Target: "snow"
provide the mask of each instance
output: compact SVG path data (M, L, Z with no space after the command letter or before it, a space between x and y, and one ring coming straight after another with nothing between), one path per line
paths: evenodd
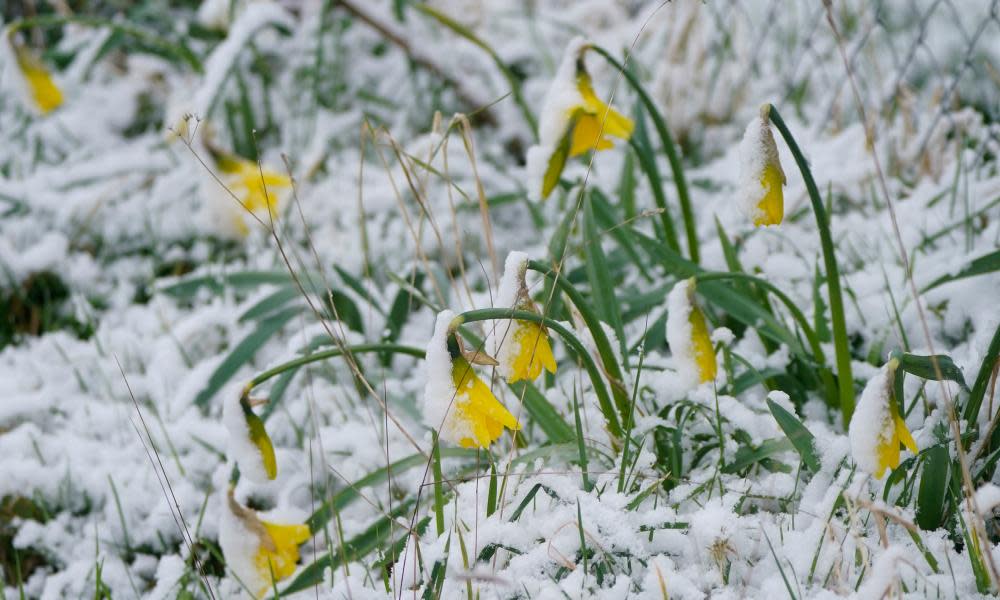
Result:
M996 62L995 25L979 2L941 2L903 74L886 48L908 50L919 29L906 20L934 3L844 4L862 24L848 46L880 133L874 149L866 145L820 5L792 12L750 3L733 12L708 3L668 3L638 32L659 3L541 2L526 12L500 3L437 0L431 4L465 24L522 77L524 99L542 125L537 145L492 57L404 3L405 20L397 20L388 0L362 6L414 49L412 57L337 6L320 26L321 3L203 2L222 38L186 36L197 9L176 8L161 35L187 42L206 72L138 50L127 35L106 54L109 27L46 27L61 43L40 53L64 90L65 104L43 119L24 106L17 72L0 59L0 300L26 289L41 271L58 275L70 297L47 312L17 314L20 331L0 352L0 495L35 501L48 517L4 521L19 555L45 558L24 582L27 598L92 597L96 563L115 597L171 597L200 591L160 479L168 477L181 514L203 548L220 541L232 566L246 573L252 535L224 509L233 462L240 463L239 501L263 511L308 516L323 501L354 486L359 494L315 542L319 551L354 538L420 491L420 507L393 520L432 519L392 568L374 573L372 553L338 568L304 598L420 596L451 535L443 598L478 596L657 598L787 598L781 566L799 598L879 597L906 589L905 597L978 597L968 557L944 529L919 533L943 571L934 574L904 527L890 522L883 537L863 499L913 519L913 501L860 472L884 417L885 369L868 362L893 349L949 354L972 383L998 324L996 273L950 282L922 295L931 336L927 341L892 240L892 223L876 188L871 151L882 157L918 289L997 247L997 120L980 112L996 103L981 65ZM578 401L593 490L583 489L577 444L549 444L527 402L495 377L491 389L522 423L521 443L473 459L445 455L445 535L437 536L424 461L431 426L450 444L468 433L447 418L454 394L445 335L454 315L465 309L514 306L523 259L549 261L551 236L574 206L558 196L530 206L519 191L535 189L577 96L574 57L586 39L621 57L623 47L681 147L706 271L727 271L714 219L733 242L744 269L782 289L814 324L814 277L822 258L802 179L781 139L776 150L788 171L785 223L755 230L735 207L761 188L740 164L766 159L766 135L756 112L761 102L775 102L807 156L829 212L843 280L855 379L868 382L848 432L820 394L760 381L734 392L729 382L767 368L787 372L796 355L698 297L718 323L711 340L723 347L718 388L694 388L684 359L690 284L648 263L648 277L632 267L616 236L632 228L654 237L650 184L633 160L637 217L628 220L619 197L627 146L601 153L586 186L607 196L613 217L601 235L625 318L621 341L644 352L622 354L612 327L604 325L638 408L633 434L636 468L619 493L620 440L609 436L591 382L561 341L552 345L562 368L532 384L574 433ZM375 392L360 389L343 359L329 358L299 369L279 398L280 376L253 389L278 456L279 478L261 485L251 479L259 460L237 408L242 384L265 369L299 357L328 330L307 306L269 338L203 407L193 403L219 366L261 323L240 316L280 287L234 284L177 297L163 291L179 277L286 271L283 256L263 232L231 237L224 228L235 205L183 144L162 135L185 113L197 113L228 152L237 144L225 107L240 100L237 72L248 87L264 165L280 172L286 154L299 185L278 226L288 259L297 272L313 270L356 304L364 332L325 323L349 344L392 342L427 350L428 359L357 352L355 358ZM820 472L801 471L796 450L784 447L745 471L724 469L738 454L786 439L767 409L766 398L799 415L815 437ZM498 125L477 124L473 131L478 182L460 138L433 130L434 112L471 111L487 104ZM947 420L939 385L928 384L908 419L922 448L931 446ZM578 216L568 238L562 275L589 298ZM501 282L494 281L475 190L479 182L489 200L495 251L508 262ZM667 492L658 448L680 424L681 481ZM978 482L977 503L991 530L1000 495L996 479ZM480 105L467 106L441 78L412 59L429 59L469 88ZM400 330L391 328L386 314L409 284L418 286ZM220 597L247 597L231 573L207 577ZM504 476L496 513L486 515L489 463ZM965 37L948 8L969 32L987 24L976 53L963 63ZM458 532L472 558L493 542L505 544L491 560L463 564ZM596 82L611 82L618 75L591 52L587 65ZM593 352L593 341L565 301L565 325ZM676 208L669 166L660 151L655 154L670 208ZM370 486L364 478L405 458L409 463ZM593 559L586 574L579 559L581 524ZM623 81L615 100L630 110L636 97ZM970 69L946 99L955 64ZM795 328L785 308L771 297L778 321ZM924 382L907 375L907 406ZM978 418L981 433L993 417L988 398ZM468 323L471 332L487 337L493 323ZM665 314L670 348L653 326ZM116 359L150 430L143 429ZM542 485L515 520L511 517L537 483ZM885 96L899 100L892 111L875 110ZM3 581L5 597L19 597L14 581ZM272 80L266 91L257 72L264 64ZM653 490L633 511L627 508L642 490ZM339 274L354 276L370 303ZM219 21L232 3L235 21ZM197 137L192 148L210 163ZM821 343L831 365L833 344Z
M261 543L258 531L251 530L243 519L233 510L241 507L232 505L236 501L228 491L219 491L218 500L222 508L219 526L219 545L225 557L228 567L233 571L239 582L251 592L255 592L269 585L270 581L262 576L256 568L255 559Z
M451 310L445 310L438 313L432 336L427 345L424 366L425 381L422 408L424 425L439 432L440 439L457 444L463 439L468 439L473 436L471 426L456 417L456 411L453 409L457 392L452 375L452 359L448 350L447 339L451 332L449 327L456 316Z

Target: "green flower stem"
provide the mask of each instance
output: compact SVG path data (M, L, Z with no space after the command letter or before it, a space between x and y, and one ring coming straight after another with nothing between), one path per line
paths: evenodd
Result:
M599 54L622 74L636 92L643 103L657 130L672 170L684 223L690 258L696 264L700 262L699 255L699 244L687 185L678 153L674 142L660 111L634 75L629 71L608 52L599 46L592 45L589 47Z
M805 316L790 298L779 289L767 281L749 274L737 272L703 272L694 276L698 282L733 279L748 281L763 288L772 293L786 306L791 316L801 328L813 354L814 360L819 367L819 373L827 392L827 403L833 405L837 404L837 392L830 372L826 365L826 360L818 336L812 328Z
M790 131L774 106L770 104L768 112L769 120L773 122L788 146L802 174L812 206L820 236L825 268L834 341L839 388L840 404L844 425L848 426L854 409L854 384L852 374L843 301L838 267L830 229L829 219L822 202L820 194L807 162Z
M576 288L563 276L558 275L548 266L541 262L532 260L528 262L528 269L535 271L546 277L564 292L577 309L591 333L600 356L605 371L609 376L612 392L619 412L626 421L629 413L630 400L624 382L622 371L606 333L598 316Z
M421 359L425 358L425 351L419 348L398 344L376 343L368 343L338 348L312 353L281 364L256 375L244 388L243 395L248 395L253 388L262 383L287 371L312 363L340 356L345 353L354 354L377 352L384 352L408 355Z
M532 322L543 325L559 334L571 349L578 355L589 375L609 432L617 439L622 438L622 431L614 405L605 387L601 372L587 350L575 335L558 322L533 312L509 309L492 308L467 311L457 316L464 323L492 320L518 320Z

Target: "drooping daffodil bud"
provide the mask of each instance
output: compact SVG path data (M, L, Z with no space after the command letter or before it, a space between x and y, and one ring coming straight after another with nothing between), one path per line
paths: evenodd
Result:
M780 163L778 151L771 128L769 116L770 106L766 104L761 108L760 115L748 124L739 148L740 160L739 187L738 191L740 207L755 226L767 226L781 224L784 214L783 189L786 179Z
M691 278L677 282L667 296L668 308L666 331L666 337L671 350L676 368L683 385L690 387L714 380L717 372L716 357L705 317L694 297L695 287L695 280Z
M504 429L520 430L519 422L498 400L487 385L477 375L472 364L497 365L496 361L481 351L466 351L456 332L459 321L452 312L445 310L438 315L434 333L428 345L425 360L427 377L424 394L424 422L430 427L439 431L440 438L463 447L487 448L502 435Z
M593 150L604 150L613 147L612 137L628 140L634 129L634 122L610 107L596 95L583 58L589 46L582 38L576 38L567 46L561 62L544 100L539 122L539 143L528 150L527 159L531 193L546 199L556 186L568 158Z
M311 537L310 528L304 524L279 524L261 520L255 511L241 505L234 497L234 491L231 486L222 500L221 520L219 527L219 543L227 565L239 580L255 598L263 598L274 584L292 575L299 559L299 546Z
M537 322L515 319L496 321L487 338L487 346L496 358L499 374L511 383L522 380L533 381L540 375L543 369L555 374L557 367L545 327ZM525 281L528 256L522 252L513 251L507 257L497 297L496 306L502 308L509 308L539 313L529 295Z
M855 408L848 431L852 455L858 467L880 479L887 469L894 469L899 465L901 444L915 454L919 451L914 439L900 413L893 383L899 362L897 358L891 358L867 383Z
M228 431L228 450L240 469L241 473L255 483L264 483L277 477L277 466L274 448L260 417L253 412L249 399L245 393L237 398L227 399L223 407L223 421Z

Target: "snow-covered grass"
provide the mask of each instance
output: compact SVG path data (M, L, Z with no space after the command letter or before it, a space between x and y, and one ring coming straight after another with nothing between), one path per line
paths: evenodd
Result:
M821 3L660 2L311 2L150 1L118 3L4 5L0 81L0 581L5 597L601 598L974 597L999 590L1000 408L995 395L1000 338L1000 107L998 1L833 2L829 16ZM551 195L540 201L540 161L564 167ZM558 368L521 382L543 344ZM753 219L777 206L781 224L755 228ZM459 382L451 367L461 356L478 379ZM549 160L585 143L599 151ZM618 111L611 138L601 127Z

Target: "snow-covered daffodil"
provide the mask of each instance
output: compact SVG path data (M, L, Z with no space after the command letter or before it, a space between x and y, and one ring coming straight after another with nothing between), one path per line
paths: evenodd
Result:
M668 317L666 327L666 337L676 364L677 371L684 384L690 386L714 380L717 372L716 356L704 314L694 299L695 283L694 278L680 281L674 286L668 296Z
M852 455L858 467L880 479L887 469L894 469L899 465L901 444L914 453L918 453L918 447L899 411L898 400L895 396L893 383L896 369L899 363L897 358L891 358L867 383L855 408L849 427L849 435Z
M243 475L255 482L260 483L275 479L277 474L277 465L273 445L264 427L263 421L254 413L246 394L238 398L227 400L223 408L223 421L228 431L228 448Z
M9 28L5 32L5 42L9 50L8 56L14 59L20 78L20 84L16 86L22 88L26 102L30 107L45 116L63 104L63 95L53 78L40 59L27 47L18 43L15 38L15 32Z
M524 380L533 381L540 375L543 369L556 373L556 365L545 326L532 321L513 319L496 322L487 340L489 350L496 356L498 372L509 382ZM497 297L497 307L538 312L528 293L525 278L528 256L522 252L513 251L507 257Z
M255 511L241 505L234 497L234 490L230 487L223 502L222 517L219 530L219 543L228 566L244 586L257 598L263 597L274 584L294 574L299 556L299 546L311 537L309 526L302 524L279 524L261 520Z
M424 395L424 417L426 425L439 430L441 438L464 447L486 448L502 435L504 428L515 430L521 429L518 421L498 400L487 385L477 376L472 363L496 365L496 361L481 351L467 352L454 332L458 325L452 311L442 311L438 316L434 333L428 345L426 356L426 370L427 378Z
M539 143L529 149L527 158L530 184L539 188L530 191L545 199L556 186L568 158L593 150L604 150L613 147L612 137L628 140L634 129L634 122L609 106L596 95L584 61L584 55L588 46L582 38L576 38L569 44L544 100L539 125Z
M763 105L758 117L751 121L744 134L740 147L740 188L739 192L741 208L753 222L755 226L779 225L784 217L783 189L786 179L780 163L777 147L770 125L769 115L770 105Z

